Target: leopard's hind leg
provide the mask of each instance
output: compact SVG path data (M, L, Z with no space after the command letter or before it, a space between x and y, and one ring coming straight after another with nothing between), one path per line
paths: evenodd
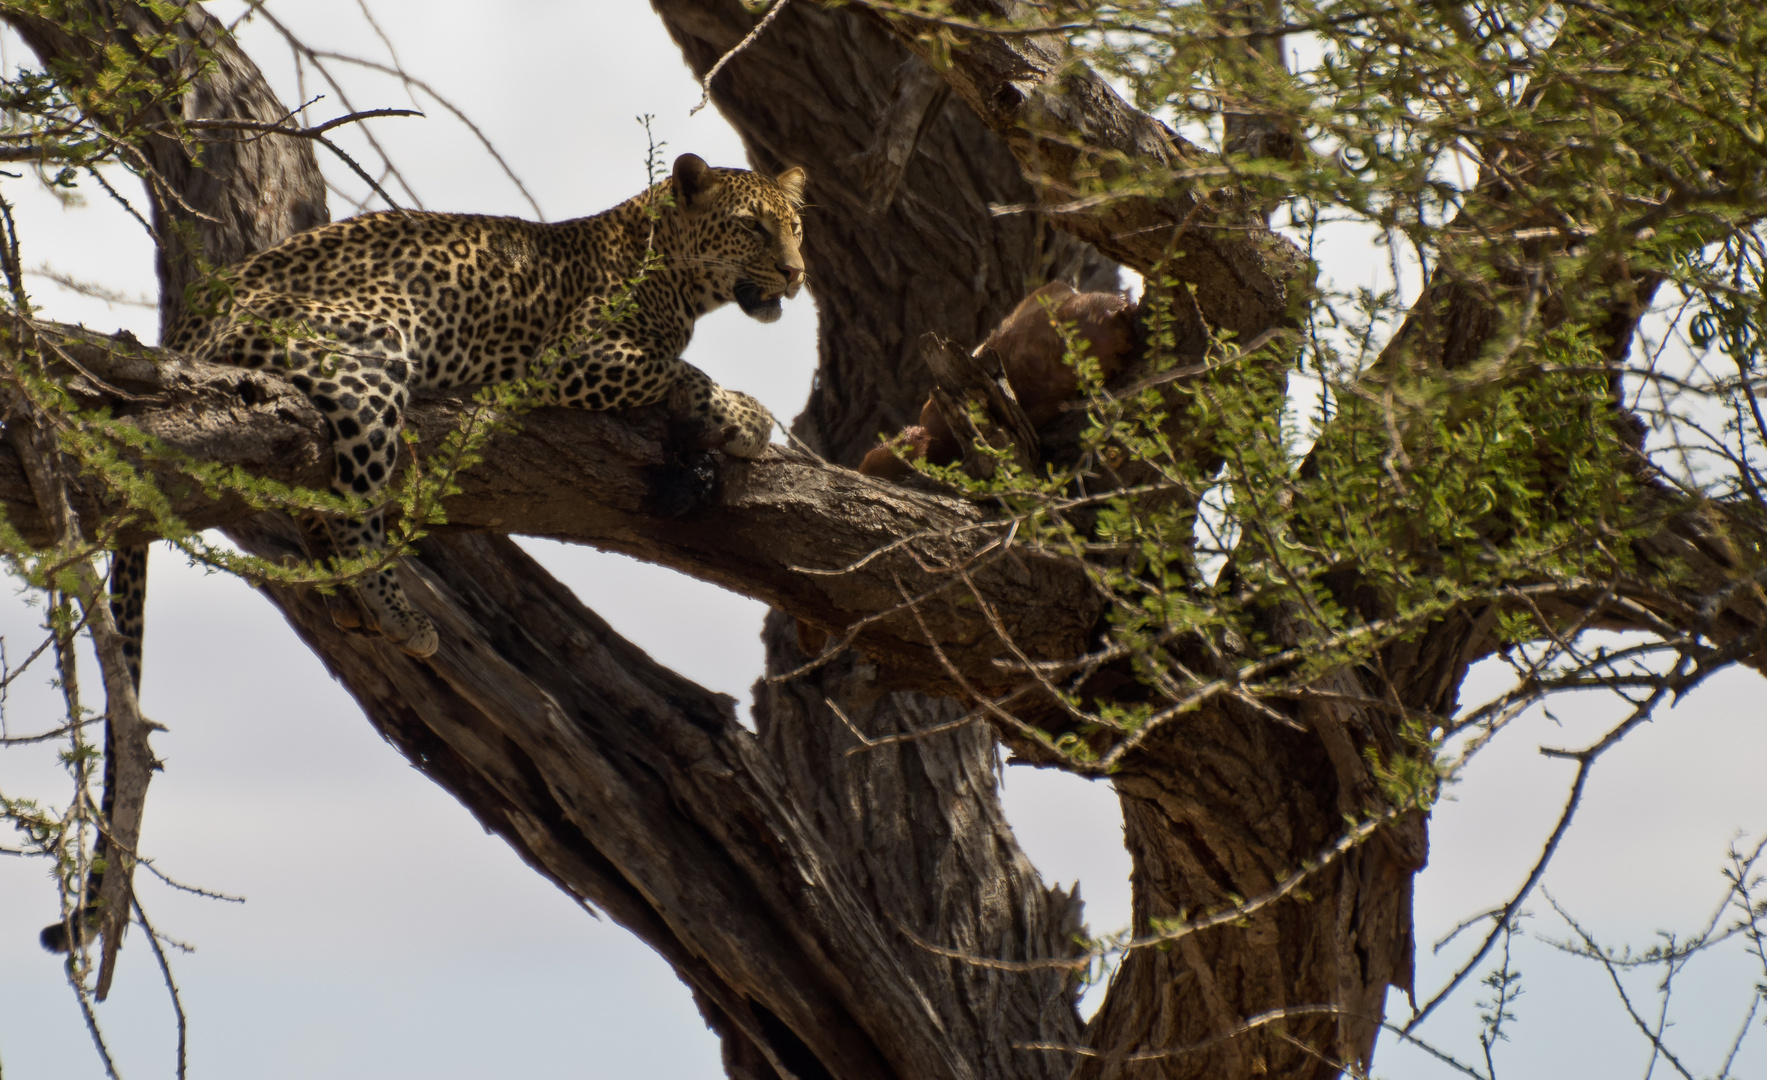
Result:
M385 489L393 474L412 368L406 353L406 337L398 327L363 313L337 309L318 302L285 301L271 307L258 320L236 317L232 331L215 343L214 358L245 366L279 368L324 416L333 439L332 489L335 494L373 499ZM433 622L410 602L392 565L370 573L353 584L366 623L411 655L424 658L436 652L439 641ZM351 556L383 548L386 538L384 510L376 509L361 517L330 517L326 527L338 555ZM300 328L295 334L277 328L291 321ZM349 628L333 607L334 620Z

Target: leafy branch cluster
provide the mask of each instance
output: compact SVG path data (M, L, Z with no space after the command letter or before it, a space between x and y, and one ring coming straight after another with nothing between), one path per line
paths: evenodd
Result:
M1213 139L1238 191L1287 213L1289 230L1316 251L1333 225L1355 222L1404 261L1395 276L1430 283L1407 319L1396 293L1318 283L1294 315L1296 328L1242 348L1217 330L1200 355L1182 349L1193 310L1185 282L1157 270L1146 279L1144 369L1108 385L1074 341L1067 360L1081 376L1089 421L1070 460L1023 468L1005 450L986 481L934 471L1009 513L1015 541L1084 558L1110 604L1110 629L1097 654L1076 661L1062 703L1072 724L1061 738L1078 760L1112 760L1111 747L1224 691L1288 699L1340 666L1380 666L1383 652L1468 604L1491 606L1503 647L1551 637L1622 595L1655 610L1678 605L1676 567L1641 563L1634 548L1671 513L1701 501L1727 509L1739 584L1759 571L1759 455L1767 436L1757 417L1760 212L1767 161L1743 121L1715 127L1710 117L1760 115L1766 22L1757 9L1721 4L1618 6L1573 19L1549 7L1375 9L1354 5L1293 5L1287 30L1314 59L1293 71L1234 32L1234 5L1148 5L1087 9L1113 32L1074 31L1074 54L1126 80L1141 105ZM1730 438L1712 440L1727 469L1674 477L1684 501L1654 498L1666 475L1632 415L1647 386L1656 399L1655 430L1706 429L1728 415ZM1663 285L1683 299L1652 317L1689 341L1701 366L1721 356L1738 374L1706 379L1672 371L1659 350L1628 364L1622 345ZM1148 690L1145 702L1088 702L1085 680L1103 664L1125 661ZM1296 139L1286 159L1237 150L1228 137L1231 117L1250 116ZM1484 329L1439 325L1443 293L1472 293L1488 312ZM1115 179L1101 166L1087 195L1123 199L1160 178ZM1165 183L1219 201L1219 178L1175 175ZM1422 727L1440 740L1456 728L1448 715L1431 715Z

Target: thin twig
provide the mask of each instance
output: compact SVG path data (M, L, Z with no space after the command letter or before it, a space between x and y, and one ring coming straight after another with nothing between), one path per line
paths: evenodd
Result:
M1547 902L1585 943L1584 955L1601 963L1609 976L1623 1007L1640 1031L1653 1045L1653 1058L1659 1054L1665 1059L1687 1080L1697 1079L1666 1046L1661 1038L1661 1027L1654 1031L1633 1005L1615 966L1589 933L1558 904L1556 900L1546 893Z
M157 301L144 296L130 297L95 283L81 281L44 263L26 272L30 276L42 277L71 292L112 305L157 309Z
M397 77L409 87L415 87L428 95L470 130L531 207L537 219L544 221L545 216L536 201L519 176L502 156L486 134L461 110L425 82L410 75L401 68L391 67L361 58L327 51L307 49L307 55L330 81L330 75L316 63L320 58L333 59Z
M153 860L139 857L137 865L145 868L154 876L173 889L210 899L231 903L242 904L247 902L246 897L226 894L189 885L175 880L158 869Z
M1538 859L1520 888L1504 906L1496 927L1467 962L1404 1026L1406 1033L1414 1030L1448 997L1485 958L1527 897L1538 884L1565 834L1578 807L1592 767L1600 755L1651 714L1666 692L1659 688L1624 721L1595 745L1577 754L1541 751L1548 756L1573 757L1579 765L1563 810Z
M324 132L344 124L377 117L398 116L425 116L420 111L399 109L377 109L351 113L321 124L304 128L296 128L281 124L235 119L195 119L178 121L175 127L205 130L237 130L307 139L323 145L341 160L381 198L394 210L403 212L402 208L354 158L325 136Z
M711 83L731 59L751 45L789 4L791 0L775 0L774 5L752 30L731 49L718 59L702 80L702 97L699 103L690 110L689 116L697 114L709 103Z
M131 897L138 922L145 934L158 964L174 1010L177 1030L176 1073L178 1080L186 1080L187 1070L187 1021L179 990L175 982L169 961L161 944L160 936L148 919L137 897Z
M226 118L181 120L170 126L203 130L239 130L311 139L342 125L379 117L407 116L426 117L423 112L411 109L383 108L352 112L317 125L298 128L290 127L285 124Z
M849 749L844 756L849 757L870 749L921 740L966 726L985 715L985 709L980 708L972 710L955 720L942 723L929 728L878 737L868 737L831 698L824 696L825 704L859 741L861 745Z
M109 183L98 168L88 166L87 172L112 200L120 205L144 230L155 243L156 247L160 245L160 237L156 229L134 206L130 200ZM157 306L156 303L144 306Z

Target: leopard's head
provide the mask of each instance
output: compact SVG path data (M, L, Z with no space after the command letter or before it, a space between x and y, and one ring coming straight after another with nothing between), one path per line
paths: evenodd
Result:
M672 178L676 206L686 217L688 245L676 258L698 267L716 303L733 299L748 316L767 323L782 316L781 299L795 296L804 281L804 265L801 252L802 224L799 215L807 176L801 168L790 168L773 179L745 170L712 168L694 154L683 154L674 163Z

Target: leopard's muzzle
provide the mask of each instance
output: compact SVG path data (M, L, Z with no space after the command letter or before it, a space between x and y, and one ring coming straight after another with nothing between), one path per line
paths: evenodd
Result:
M736 284L733 291L736 302L745 314L761 322L774 322L782 316L782 298L785 294L784 290L777 289L769 290L752 280L743 280Z

